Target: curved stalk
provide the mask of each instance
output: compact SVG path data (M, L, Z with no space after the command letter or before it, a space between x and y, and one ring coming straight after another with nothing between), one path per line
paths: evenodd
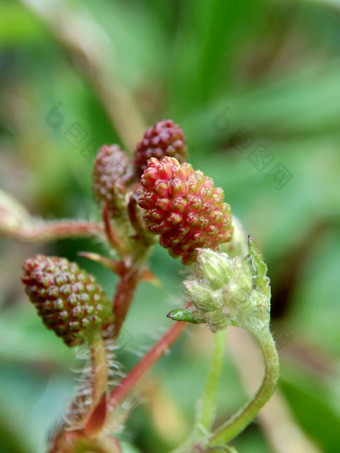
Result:
M265 364L265 374L260 387L251 401L242 408L225 423L216 430L211 436L209 442L209 446L212 447L223 445L235 437L255 418L257 414L274 392L279 375L279 361L277 352L273 338L269 330L256 330L252 332L260 344L263 353Z

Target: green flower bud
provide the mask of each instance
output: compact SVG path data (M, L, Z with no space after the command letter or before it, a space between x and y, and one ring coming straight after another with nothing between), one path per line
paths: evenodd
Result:
M197 261L198 265L198 272L204 276L204 278L208 279L210 287L214 287L218 288L222 286L225 281L232 276L232 268L230 260L225 259L229 257L223 253L217 253L210 249L199 249Z
M197 271L196 279L183 282L187 294L194 305L189 309L191 317L198 323L206 323L214 333L231 325L242 327L252 331L268 326L270 313L270 293L269 280L266 275L267 269L259 250L250 237L248 241L249 253L246 257L231 257L225 253L208 249L202 249L198 250Z
M168 313L167 317L175 321L189 322L192 323L199 323L192 315L190 311L186 309L175 309Z

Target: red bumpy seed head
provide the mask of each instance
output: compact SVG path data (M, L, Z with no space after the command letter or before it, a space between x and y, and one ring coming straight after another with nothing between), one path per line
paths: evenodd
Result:
M160 242L163 247L168 248L171 255L176 257L181 255L183 264L191 264L197 257L197 248L210 248L215 249L221 243L227 242L231 239L233 230L231 223L230 206L223 201L223 190L215 187L211 178L207 177L200 171L195 171L189 163L180 164L175 158L165 157L161 160L153 158L148 161L148 165L141 179L142 190L139 196L138 203L143 210L143 217L149 230L154 233L160 234Z
M131 175L129 175L130 160L126 153L120 149L119 145L103 145L99 150L94 164L93 177L93 189L94 195L98 202L106 202L111 212L115 213L117 210L116 201L115 203L117 184L121 183L122 186Z
M76 263L70 262L66 259L57 257L49 257L38 255L26 260L23 266L24 272L22 279L27 294L37 310L47 328L51 329L69 346L74 346L83 343L94 330L108 325L112 319L110 304L104 292L93 276L78 267Z
M154 157L160 159L163 157L167 156L176 158L179 162L184 162L187 156L186 140L183 132L181 128L171 120L163 120L158 122L153 126L146 130L141 141L137 145L134 164L137 177L140 177L146 168L148 159Z

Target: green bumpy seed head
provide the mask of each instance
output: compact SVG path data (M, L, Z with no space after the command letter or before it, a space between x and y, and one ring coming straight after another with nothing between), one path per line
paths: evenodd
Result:
M125 152L121 150L118 145L103 145L99 150L94 164L93 175L93 192L96 199L100 204L106 202L111 212L115 215L119 215L119 198L123 196L125 182L131 179L132 173L130 169L131 163L129 158Z
M147 160L153 157L160 159L167 156L176 158L179 162L184 162L187 157L186 139L181 128L171 120L162 120L146 130L141 141L137 144L134 161L136 176L139 178L147 167Z
M248 255L244 257L231 257L225 253L208 249L200 249L198 255L196 277L192 280L185 281L184 285L189 299L193 302L193 306L187 310L176 309L168 315L171 319L198 323L206 323L214 333L231 325L242 327L252 332L268 329L270 317L270 291L269 280L267 276L267 267L264 262L263 257L256 244L249 237L248 246Z
M151 158L146 169L141 178L141 190L138 200L139 206L143 209L142 214L148 229L152 232L160 235L160 244L169 250L170 254L175 257L181 256L183 264L191 264L197 259L197 248L207 248L216 249L219 244L230 241L233 230L231 223L230 206L223 201L223 190L215 187L211 178L207 177L200 171L195 171L189 163L180 164L175 158L165 157L161 160Z
M22 279L27 293L31 301L35 306L46 327L54 331L56 335L62 338L66 345L70 347L81 344L93 333L95 329L105 328L112 320L111 306L104 292L93 276L81 269L76 263L70 262L66 259L57 257L49 257L38 255L26 260L23 266L24 272Z

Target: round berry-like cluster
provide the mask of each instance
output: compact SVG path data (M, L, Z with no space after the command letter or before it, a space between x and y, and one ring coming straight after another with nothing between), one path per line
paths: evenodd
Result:
M161 120L145 131L142 140L138 143L135 154L135 169L137 177L140 177L146 168L148 159L154 157L160 159L163 157L167 156L176 158L180 163L186 161L187 153L186 140L182 129L171 120Z
M130 164L130 160L126 153L120 149L119 145L103 145L99 150L94 164L93 179L93 192L98 202L106 202L111 212L115 213L117 210L115 203L115 189L118 182L127 175Z
M172 256L182 256L183 264L191 264L197 257L197 248L208 248L215 249L221 243L227 242L231 239L233 230L229 205L223 201L223 190L215 187L211 178L207 177L200 171L195 171L191 165L187 163L180 164L175 158L165 157L160 160L152 158L148 161L148 165L141 178L141 184L142 188L138 200L138 204L143 210L143 217L149 230L154 233L160 234L160 242L163 247L167 248Z
M23 266L24 272L22 280L25 285L25 289L31 301L35 306L45 325L63 339L66 345L71 346L82 344L92 331L108 324L112 318L110 304L104 292L93 276L81 269L76 263L70 262L64 258L39 255L26 260Z

